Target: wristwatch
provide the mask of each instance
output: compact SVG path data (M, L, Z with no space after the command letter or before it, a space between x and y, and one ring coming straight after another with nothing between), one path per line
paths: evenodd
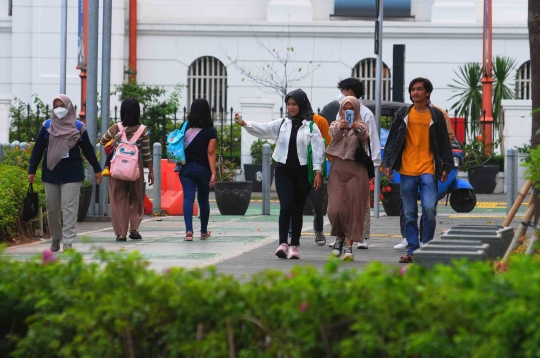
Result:
M316 173L321 173L322 175L322 171L320 170L315 170Z

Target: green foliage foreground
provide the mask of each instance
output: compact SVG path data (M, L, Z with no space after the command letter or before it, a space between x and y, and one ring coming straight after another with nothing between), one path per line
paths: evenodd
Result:
M0 356L28 357L359 357L535 357L540 353L540 273L538 260L528 257L515 258L509 273L495 274L490 264L458 264L427 271L415 266L406 271L373 263L361 272L350 270L338 272L338 261L330 261L322 273L311 267L297 267L287 274L276 271L268 271L258 274L250 282L240 283L232 277L216 273L214 268L199 270L172 269L163 274L151 271L137 253L126 255L98 253L96 263L84 263L81 255L75 252L60 255L59 262L50 253L26 262L10 261L4 254L0 259Z

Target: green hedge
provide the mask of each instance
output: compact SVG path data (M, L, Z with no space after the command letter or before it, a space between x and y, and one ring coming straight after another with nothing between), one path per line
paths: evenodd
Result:
M540 272L538 259L519 257L512 262L510 272L495 275L491 264L459 264L426 271L415 265L406 271L373 263L361 272L350 270L338 271L338 261L330 261L322 273L311 267L297 267L287 274L276 271L268 271L258 274L250 282L240 283L231 277L219 274L212 268L201 270L172 269L163 275L150 270L136 252L126 255L96 253L102 263L85 264L78 253L61 254L62 260L47 263L48 255L23 263L0 258L0 356L27 357L370 357L532 357L540 355Z
M11 242L13 238L23 236L33 236L34 226L38 224L31 222L27 223L20 221L20 213L24 199L28 190L27 169L28 162L22 160L22 154L12 150L0 165L0 242ZM45 195L43 185L41 181L41 171L37 171L34 186L34 191L38 193L41 206L45 207Z

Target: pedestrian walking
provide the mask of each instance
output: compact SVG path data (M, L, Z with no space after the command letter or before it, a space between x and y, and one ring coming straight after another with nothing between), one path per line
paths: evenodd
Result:
M322 186L322 164L324 156L324 145L319 128L312 123L313 113L308 97L304 91L298 89L289 93L285 98L287 113L286 118L274 120L268 123L259 123L242 120L237 112L234 118L236 122L245 128L247 132L257 137L265 139L272 139L277 143L272 157L276 161L275 180L278 197L280 201L279 232L279 245L275 254L280 258L299 259L300 255L298 247L303 223L303 210L305 202L310 190L310 177L313 177L313 185L316 190L320 190ZM292 230L291 245L287 244L289 224L291 224ZM312 160L313 173L308 173L308 160ZM311 143L312 155L308 159L308 147Z
M101 138L100 142L103 146L115 139L118 133L122 133L122 140L116 143L116 149L121 145L133 143L138 150L136 159L138 174L130 173L137 179L131 180L116 178L113 166L122 164L111 164L111 175L109 181L109 193L112 224L116 237L116 241L126 241L129 228L129 238L133 240L143 239L138 230L144 214L144 199L143 195L144 175L143 168L145 164L149 168L148 185L154 185L154 175L148 128L140 123L140 105L137 99L131 98L123 100L120 110L121 123L114 123ZM114 156L119 155L117 149Z
M200 98L193 101L187 120L188 122L184 138L185 164L181 166L179 174L180 179L184 192L184 200L183 205L185 229L186 233L184 241L193 241L193 206L195 198L195 192L197 192L197 199L200 211L200 239L205 240L211 236L211 232L207 229L210 213L209 195L210 189L215 185L216 173L216 154L215 149L218 138L216 129L214 127L209 102L205 99Z
M402 250L407 249L408 245L405 233L405 217L401 200L400 201L400 231L402 238L401 242L394 246L394 249ZM435 105L428 101L429 105L438 109L443 113L447 127L449 138L451 145L455 140L455 134L447 112L441 107ZM424 244L423 239L423 230L425 214L426 213L422 212L419 228L419 244L421 248Z
M413 253L419 246L418 212L417 197L419 188L422 210L424 214L423 225L423 241L427 243L433 239L436 225L436 208L438 196L437 183L439 179L444 182L453 166L453 160L449 137L443 113L439 109L429 106L428 101L434 87L429 80L420 77L412 80L408 88L413 105L407 108L403 108L398 111L392 123L385 149L385 174L389 177L394 169L400 173L400 191L405 217L405 234L408 244L407 255L400 258L399 263L408 263L413 262Z
M347 95L342 102L339 111L340 119L333 122L330 127L330 133L332 140L326 151L333 157L328 183L328 217L332 226L331 235L337 237L333 247L333 254L339 257L343 254L343 260L354 260L352 249L353 242L363 242L364 219L366 208L365 204L369 197L369 178L366 166L354 160L357 147L363 146L365 151L368 152L367 143L369 132L368 126L363 122L360 112L360 103L356 97ZM353 111L353 120L351 125L345 118L345 111Z
M339 118L339 107L346 96L353 96L357 98L360 104L360 116L364 123L368 126L370 142L371 157L375 167L381 167L379 131L375 122L374 115L370 109L362 103L362 98L365 93L365 88L363 84L359 79L353 78L348 78L338 82L338 87L340 94L337 99L326 105L321 113L330 116ZM370 211L370 199L368 195L366 203L366 207L364 219L363 240L357 243L357 249L369 249L368 241L370 237L371 218ZM333 242L329 247L333 247Z
M80 189L85 177L81 152L94 170L96 183L99 185L102 181L101 168L96 156L94 146L88 136L85 124L77 120L74 106L68 96L60 94L54 98L51 117L43 123L33 148L29 163L28 174L28 179L30 183L34 182L38 165L43 158L41 178L43 182L46 195L46 202L49 227L52 239L50 250L56 252L60 250L60 243L63 243L63 251L71 249L77 232L76 228Z

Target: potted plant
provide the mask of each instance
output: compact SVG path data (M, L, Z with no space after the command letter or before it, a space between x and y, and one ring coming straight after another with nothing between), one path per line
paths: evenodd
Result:
M214 189L215 193L216 203L221 214L224 215L243 215L245 214L250 203L252 190L252 181L235 181L236 173L238 166L232 160L225 160L220 156L216 163L216 174L217 178Z
M253 191L258 192L262 192L262 155L263 145L267 143L271 145L271 150L273 151L275 147L275 144L272 144L265 140L258 139L252 143L251 148L252 164L244 164L244 171L246 180L253 182ZM272 184L274 173L274 162L272 159L271 170L271 182Z
M83 222L87 215L91 202L93 187L88 180L83 180L83 184L80 188L79 199L79 203L77 215L77 222Z
M382 166L380 171L380 190L379 199L382 203L387 216L400 216L400 184L398 183L391 182L382 171ZM370 207L373 208L374 204L374 177L370 181Z
M489 164L489 162L493 162L493 150L500 144L500 139L491 143L486 143L483 135L479 135L474 137L473 141L463 146L464 158L463 170L468 173L468 179L475 192L481 194L492 194L497 184L498 176L501 167L497 164Z

